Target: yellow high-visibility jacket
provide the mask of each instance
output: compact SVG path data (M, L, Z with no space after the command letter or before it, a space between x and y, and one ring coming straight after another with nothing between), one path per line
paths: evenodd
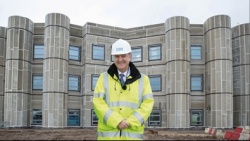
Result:
M98 118L98 130L97 128L98 136L97 140L142 140L144 131L144 123L149 116L152 110L154 103L153 95L148 77L140 73L133 63L130 62L130 74L127 78L125 85L127 86L122 88L118 75L118 72L115 64L111 65L107 72L102 73L99 77L94 91L93 104L95 112ZM127 128L120 131L116 126L124 119L131 125Z

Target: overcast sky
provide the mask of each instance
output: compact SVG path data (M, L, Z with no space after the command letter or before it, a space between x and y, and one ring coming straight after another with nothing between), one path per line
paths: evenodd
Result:
M188 18L191 24L202 24L209 18L216 15L227 15L231 17L231 26L233 27L240 24L249 23L250 18L249 13L250 0L0 0L0 26L7 27L9 17L15 15L16 15L28 18L35 23L45 23L45 16L50 13L60 13L70 17L70 23L73 24L82 26L86 24L86 22L92 22L100 24L125 28L129 28L154 24L163 23L169 18L176 16L184 16Z

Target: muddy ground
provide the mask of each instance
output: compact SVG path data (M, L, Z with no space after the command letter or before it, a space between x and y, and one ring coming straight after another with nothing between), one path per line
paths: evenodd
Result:
M96 128L74 128L68 129L70 128L64 129L43 129L45 128L37 129L30 129L14 128L10 128L8 129L0 129L0 140L96 140L97 135ZM176 130L178 129L145 129L144 138L144 140L218 140L217 138L211 135L204 133L204 130L200 130L202 129L197 130L191 129L193 130L182 129Z

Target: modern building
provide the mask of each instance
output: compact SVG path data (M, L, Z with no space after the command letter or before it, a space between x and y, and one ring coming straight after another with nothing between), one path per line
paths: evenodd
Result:
M147 127L174 128L208 127L223 128L231 128L235 126L250 126L250 23L231 27L231 18L226 15L217 15L209 18L202 24L190 24L188 17L177 16L169 18L163 23L132 28L123 28L93 23L87 23L83 26L75 25L70 23L70 18L60 13L50 13L45 16L45 23L35 23L26 17L16 16L9 16L8 27L0 27L0 123L5 126L12 127L27 127L38 126L46 128L85 127L94 127L98 124L96 115L93 110L92 100L94 87L100 73L105 72L114 61L111 55L111 46L113 42L120 38L128 40L132 47L132 60L141 72L149 76L155 100L154 108L146 124Z

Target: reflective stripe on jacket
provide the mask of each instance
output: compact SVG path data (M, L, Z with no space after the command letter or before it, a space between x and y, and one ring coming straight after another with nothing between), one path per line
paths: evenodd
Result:
M107 72L103 72L99 77L95 88L93 100L94 109L96 114L98 118L98 139L103 140L107 139L108 140L119 140L119 139L123 140L132 139L132 140L139 139L143 139L144 127L144 123L149 116L152 110L154 103L153 95L148 77L142 74L140 78L136 80L129 84L126 84L126 88L127 89L123 90L120 84L118 77L114 74L112 78ZM129 128L128 128L121 131L117 129L117 125L124 119L130 124ZM130 76L126 79L132 79L132 76Z

